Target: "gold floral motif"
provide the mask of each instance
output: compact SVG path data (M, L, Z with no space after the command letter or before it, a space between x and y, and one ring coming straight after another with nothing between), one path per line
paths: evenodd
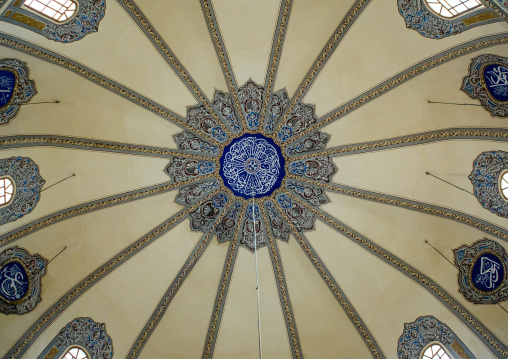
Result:
M31 17L21 13L14 13L16 14L12 15L11 19L25 24L35 28L39 30L42 30L46 25L46 24L35 19Z
M222 69L225 76L228 87L230 93L233 97L238 114L241 119L243 128L246 129L247 128L241 105L238 96L236 88L231 71L229 69L228 65L229 61L226 56L225 50L221 44L218 27L215 26L215 16L212 12L212 9L210 5L209 0L203 0L202 3L204 10L208 26L210 33L214 42L215 47L219 56L219 60L221 64Z
M281 13L280 20L280 25L276 40L275 45L273 49L273 55L271 63L268 71L269 73L265 87L265 91L260 118L262 122L266 115L267 108L270 95L273 89L273 86L275 75L277 65L280 54L280 50L281 48L290 8L293 0L284 0L284 7L282 11L279 12Z
M312 157L325 155L330 156L355 152L371 151L388 147L410 145L416 142L423 142L433 140L443 140L456 137L479 138L485 137L490 138L504 138L508 139L508 132L504 131L497 131L494 129L472 129L468 130L442 130L431 133L418 134L402 138L389 139L362 144L355 144L343 146L338 148L311 153L300 156L291 157L292 161L300 160Z

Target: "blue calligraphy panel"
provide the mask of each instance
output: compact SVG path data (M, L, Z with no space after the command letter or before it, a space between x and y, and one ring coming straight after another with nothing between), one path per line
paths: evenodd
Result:
M13 94L15 86L16 79L14 73L6 70L0 70L0 108L8 104Z
M508 101L508 68L502 65L496 64L490 64L485 67L483 75L485 80L486 85L489 92L496 100L501 101Z
M278 145L271 139L259 134L247 134L243 136L235 139L224 149L220 162L221 166L220 170L220 174L226 186L232 190L237 196L241 196L248 199L270 195L275 189L279 187L285 174L285 160Z
M15 261L12 261L3 266L0 270L0 295L9 301L16 301L24 297L28 291L29 283L27 274L23 266L19 263Z
M491 253L485 253L479 256L473 266L471 277L474 286L481 291L488 292L495 290L502 284L504 276L504 268L500 259L495 255Z

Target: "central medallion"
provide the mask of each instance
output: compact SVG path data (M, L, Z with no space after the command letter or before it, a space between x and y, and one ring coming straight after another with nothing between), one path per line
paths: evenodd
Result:
M240 196L246 199L257 198L270 195L276 189L280 187L283 178L285 174L285 160L278 145L271 139L259 134L246 134L238 138L232 140L230 144L226 146L220 159L220 174L226 186L233 191L235 195Z

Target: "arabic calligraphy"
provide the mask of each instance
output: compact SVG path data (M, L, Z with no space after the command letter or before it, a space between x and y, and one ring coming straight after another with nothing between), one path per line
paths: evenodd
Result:
M0 271L0 295L6 299L10 301L15 301L20 299L25 296L28 290L28 277L26 272L22 265L14 261L6 264Z
M490 253L483 253L476 261L473 267L472 274L473 284L479 289L483 291L491 291L496 289L501 283L504 276L504 269L502 264L498 257Z
M284 172L284 160L277 145L273 141L261 135L245 135L232 141L225 149L221 158L221 170L220 172L225 184L237 195L247 198L257 197L270 194L276 187L280 186Z
M0 70L0 108L8 104L13 94L15 86L16 79L14 73L6 70Z
M496 100L501 101L508 101L508 68L502 65L496 64L491 64L485 67L484 76L487 87L490 93Z

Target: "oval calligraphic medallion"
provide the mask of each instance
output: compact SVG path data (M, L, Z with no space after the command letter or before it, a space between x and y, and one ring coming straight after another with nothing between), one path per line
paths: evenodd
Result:
M0 108L1 108L7 105L12 97L15 87L16 79L14 74L10 71L4 70L0 70Z
M271 139L259 134L247 134L243 136L235 139L224 149L220 162L221 166L220 173L225 185L233 191L238 196L248 199L270 195L273 191L279 187L285 174L285 160L278 145Z
M0 268L0 296L4 299L10 302L14 302L20 300L27 294L29 286L29 281L27 273L23 265L16 261L11 261Z
M490 94L498 101L508 101L508 68L502 65L498 64L490 64L485 67L483 75L484 77L485 83Z
M479 290L483 292L490 292L495 290L502 284L505 273L503 264L497 255L486 252L477 257L471 272L471 279L474 286Z

